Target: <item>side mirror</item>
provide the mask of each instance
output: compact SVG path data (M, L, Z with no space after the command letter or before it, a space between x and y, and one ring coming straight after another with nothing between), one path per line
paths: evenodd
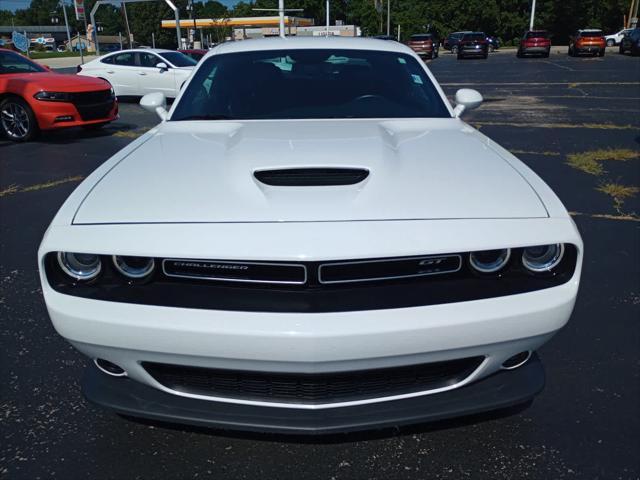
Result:
M158 68L162 71L165 71L169 69L168 65L164 62L160 62L156 64L156 68Z
M482 103L483 99L482 95L478 91L471 89L459 89L455 95L455 101L456 105L454 109L454 117L459 118L465 110L471 110L476 108Z
M154 92L145 95L141 98L140 103L141 107L150 112L154 113L158 115L162 121L166 121L168 118L167 104L165 95L161 92Z

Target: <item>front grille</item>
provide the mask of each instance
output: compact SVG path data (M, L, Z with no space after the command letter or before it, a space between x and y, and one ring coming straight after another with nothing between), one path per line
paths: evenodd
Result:
M236 262L209 260L164 259L162 265L164 274L170 277L251 283L294 284L304 284L307 280L307 274L306 267L301 264L292 264L261 262Z
M113 108L115 99L112 95L110 90L101 90L103 91L79 92L72 94L72 102L78 111L82 119L86 121L102 119L107 117Z
M439 389L460 383L475 371L483 361L484 357L479 356L448 361L400 367L332 373L312 374L243 371L214 369L144 362L143 366L154 379L164 386L177 392L207 396L260 401L275 403L322 404L378 398Z

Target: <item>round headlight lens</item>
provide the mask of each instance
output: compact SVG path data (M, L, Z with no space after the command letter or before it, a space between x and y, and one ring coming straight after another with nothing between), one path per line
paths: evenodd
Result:
M96 277L100 272L102 267L102 263L99 256L95 254L76 253L66 252L58 252L58 262L62 270L68 275L78 281L87 281Z
M522 264L529 270L535 272L543 272L550 271L559 264L562 259L564 252L564 244L551 244L549 245L543 245L528 247L524 249L522 257Z
M498 271L504 267L508 262L511 255L511 249L499 249L497 250L490 250L474 252L470 253L469 260L472 267L476 270L482 273L493 273Z
M113 256L113 262L116 269L123 275L132 279L140 279L147 276L153 272L155 265L154 259L147 257L125 256Z

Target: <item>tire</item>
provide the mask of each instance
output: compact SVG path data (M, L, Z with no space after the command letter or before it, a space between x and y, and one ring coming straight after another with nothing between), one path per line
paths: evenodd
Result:
M600 57L604 57L605 55L605 50L600 50L602 51L598 52L598 56Z
M457 56L457 60L460 60L464 58L464 56L462 54L458 53Z
M544 58L549 58L550 52L551 51L547 51L541 56Z
M39 128L34 114L31 108L22 98L15 96L8 96L0 102L0 129L6 138L15 142L25 142L34 139L39 133ZM15 117L18 121L14 121Z
M568 49L568 55L572 57L573 55L574 57L572 49L570 46Z
M434 58L434 54L433 49L428 57L429 60L433 60Z
M485 60L488 59L488 53L485 53L482 58Z
M615 46L615 41L613 39L609 39L608 41L607 39L607 46L611 47Z
M451 49L452 54L453 54L457 55L459 50L457 45L454 45Z

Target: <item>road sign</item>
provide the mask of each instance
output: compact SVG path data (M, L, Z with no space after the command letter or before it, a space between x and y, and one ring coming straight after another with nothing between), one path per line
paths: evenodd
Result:
M16 31L12 31L12 40L14 47L23 52L27 52L30 42L26 35L24 35Z
M84 20L85 18L85 13L84 0L74 0L74 4L76 17L77 20Z

